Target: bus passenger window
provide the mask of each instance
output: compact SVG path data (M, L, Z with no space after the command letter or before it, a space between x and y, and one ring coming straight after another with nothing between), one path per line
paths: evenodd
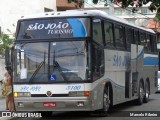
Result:
M158 52L157 49L157 39L155 35L154 38L154 52L157 53Z
M154 42L153 37L154 36L150 35L150 40L151 52L154 52Z
M102 33L102 29L101 20L99 19L94 19L93 22L93 32L92 30L93 34L93 40L94 40L99 43L103 45L103 40Z
M113 27L112 23L110 23L106 21L104 23L104 30L105 38L106 46L110 48L111 46L111 48L114 47L114 43L113 34Z
M147 48L146 35L145 33L141 32L140 33L140 42L143 47L144 45L144 51L146 52L148 48Z
M126 45L127 49L131 49L131 44L135 44L135 42L133 38L133 29L127 28L126 29Z
M125 47L124 42L124 32L123 34L124 31L123 26L119 25L115 25L114 30L115 28L115 37L116 47L122 49L126 48Z
M104 73L104 67L105 69L104 64L104 53L103 49L99 48L98 46L94 44L92 48L92 56L93 54L92 59L92 64L93 78L95 80L99 78L100 78L100 75L101 77Z
M146 34L146 50L147 52L151 52L150 37L149 34Z
M151 50L151 52L157 52L156 41L157 43L156 38L156 36L152 35L150 35L151 40L150 38Z
M132 44L139 44L140 45L139 37L138 32L139 31L134 30L134 39L135 43Z

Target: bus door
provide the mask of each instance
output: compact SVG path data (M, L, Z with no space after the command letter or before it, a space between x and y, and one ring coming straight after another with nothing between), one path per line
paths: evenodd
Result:
M138 77L139 73L143 70L143 66L144 52L144 47L140 45L132 44L131 45L131 73L130 88L130 95L134 96L137 91L138 87L137 89L138 83Z

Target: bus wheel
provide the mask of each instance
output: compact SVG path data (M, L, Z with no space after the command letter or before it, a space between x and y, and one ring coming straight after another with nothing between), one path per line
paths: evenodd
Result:
M142 82L140 82L139 86L138 97L137 101L138 105L141 105L143 103L144 93L144 88Z
M107 116L108 111L110 106L109 91L108 87L105 87L103 95L103 108L98 112L100 112L100 116L104 117Z
M149 84L150 83L146 82L145 87L145 92L144 101L146 104L149 100Z

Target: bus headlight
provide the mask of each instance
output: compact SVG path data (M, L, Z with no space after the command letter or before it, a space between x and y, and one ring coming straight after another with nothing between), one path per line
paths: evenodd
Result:
M30 92L14 92L14 97L30 97L31 96Z
M77 97L84 96L89 97L90 95L90 91L70 91L69 94L70 97Z

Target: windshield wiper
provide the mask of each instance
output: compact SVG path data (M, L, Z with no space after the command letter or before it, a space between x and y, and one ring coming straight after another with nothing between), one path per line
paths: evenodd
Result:
M54 72L55 68L57 68L59 72L65 81L68 81L67 77L65 75L62 71L61 67L57 61L55 59L55 52L54 50L53 59L53 70Z
M29 81L30 84L35 77L38 72L45 62L43 60L38 66L37 68L31 77Z

